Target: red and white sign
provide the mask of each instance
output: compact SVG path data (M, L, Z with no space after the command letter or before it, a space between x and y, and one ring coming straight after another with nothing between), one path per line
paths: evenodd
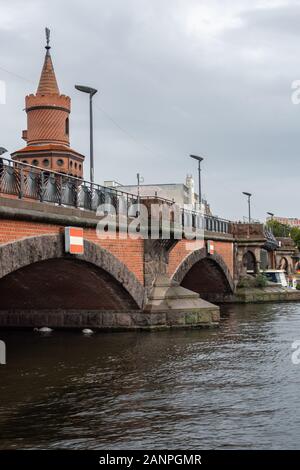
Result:
M207 253L212 255L212 253L213 255L215 251L214 242L212 241L207 241Z
M83 254L84 252L83 234L83 230L82 228L74 227L65 227L65 250L67 253L76 254Z

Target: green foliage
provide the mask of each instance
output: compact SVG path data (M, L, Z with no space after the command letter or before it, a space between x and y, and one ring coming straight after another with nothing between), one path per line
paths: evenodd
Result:
M257 274L255 278L255 284L254 282L255 287L262 288L266 287L268 283L267 279L264 275L263 273L259 273L261 274Z
M283 224L275 220L269 220L268 222L267 220L267 225L272 231L275 237L288 237L290 233L291 228L289 225Z
M254 286L254 278L246 276L244 277L243 277L239 280L237 288L249 288Z
M268 283L267 278L262 274L264 273L260 273L255 276L247 275L243 277L240 279L237 287L240 288L262 288L266 287Z
M290 237L294 242L297 246L299 250L300 248L300 228L296 227L292 227L288 225L284 224L281 223L275 220L269 220L267 223L268 229L269 227L272 231L275 237Z
M290 235L296 245L297 245L298 249L300 249L300 229L297 227L292 227L290 231Z

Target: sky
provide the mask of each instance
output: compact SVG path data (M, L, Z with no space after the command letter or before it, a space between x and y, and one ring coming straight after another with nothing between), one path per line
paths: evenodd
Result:
M0 0L0 83L5 83L6 95L5 104L0 104L0 145L12 152L24 146L20 132L26 128L26 115L23 110L25 95L36 91L45 53L45 26L51 29L51 53L60 91L72 97L72 111L70 119L71 147L87 156L84 175L88 179L89 130L87 97L74 89L74 83L92 86L100 91L94 96L95 180L99 183L113 179L124 184L135 184L137 171L144 177L145 184L182 183L190 172L197 179L197 163L188 157L191 153L203 156L202 171L203 191L215 215L233 220L240 220L247 215L247 202L241 191L252 192L252 218L264 220L268 210L279 216L300 217L299 201L300 151L300 106L292 103L292 82L300 79L300 0L155 0L30 0Z

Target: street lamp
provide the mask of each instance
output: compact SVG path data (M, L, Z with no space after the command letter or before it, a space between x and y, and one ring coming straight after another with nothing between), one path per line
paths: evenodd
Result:
M3 147L0 147L0 155L2 155L8 151L8 150Z
M199 194L199 207L201 211L202 198L201 187L201 160L202 162L204 158L199 156L194 155L190 155L190 157L198 161L198 176Z
M89 100L90 122L90 180L93 184L94 180L94 165L93 146L93 115L92 100L93 96L97 93L97 90L93 88L85 86L77 85L75 85L75 89L82 92L90 94L89 95Z
M251 222L251 198L252 194L248 192L243 192L243 194L247 196L248 200L248 213L249 225Z
M274 214L275 213L269 212L266 213L271 217L271 220L273 220Z

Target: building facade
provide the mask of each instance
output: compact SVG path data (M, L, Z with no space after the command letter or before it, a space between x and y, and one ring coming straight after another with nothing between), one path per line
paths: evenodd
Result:
M291 226L292 227L300 227L300 219L296 218L281 217L273 216L275 217L270 218L272 217L267 218L267 221L274 220L282 224Z
M197 193L195 193L194 186L194 181L192 175L187 175L185 183L154 184L128 185L123 185L115 181L104 181L104 186L109 187L113 187L125 192L137 195L139 194L142 197L156 197L170 201L173 201L181 207L188 205L195 207L198 203L199 198ZM210 207L206 200L202 200L205 213L211 215Z

